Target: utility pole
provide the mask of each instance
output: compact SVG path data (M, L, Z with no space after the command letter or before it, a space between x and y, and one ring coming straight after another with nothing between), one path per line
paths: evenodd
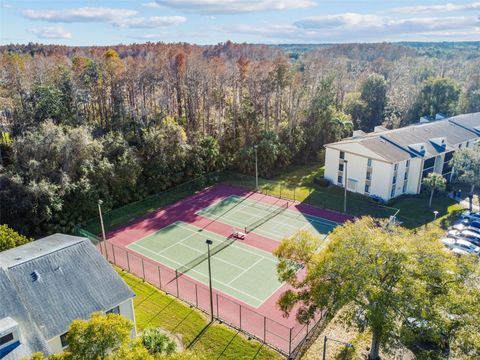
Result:
M258 145L254 145L255 155L255 184L257 190L258 188Z
M347 213L347 195L348 177L348 161L346 160L343 161L344 165L344 213Z
M100 222L101 226L102 236L102 241L104 245L105 249L105 254L107 261L108 259L108 254L106 242L106 236L103 219L101 206L103 203L103 202L100 198L98 201L98 206ZM100 248L101 250L101 246L100 244Z
M206 242L207 246L208 264L209 282L210 298L211 318L211 322L215 321L214 320L213 305L213 293L212 284L211 267L211 263L210 246L213 242L211 240L207 239Z

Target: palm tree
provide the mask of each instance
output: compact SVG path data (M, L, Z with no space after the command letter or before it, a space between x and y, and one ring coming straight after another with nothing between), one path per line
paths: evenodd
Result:
M442 175L438 173L433 172L426 175L428 176L423 179L423 184L431 191L429 201L429 207L431 207L434 193L435 190L444 191L446 187L446 180Z

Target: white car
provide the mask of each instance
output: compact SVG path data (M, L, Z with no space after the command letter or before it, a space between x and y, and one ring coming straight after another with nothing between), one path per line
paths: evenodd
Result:
M462 213L461 217L465 219L468 219L474 221L480 221L480 212L474 212L466 211Z
M466 240L471 242L478 246L479 244L480 246L480 234L474 231L468 230L459 231L457 230L450 230L447 232L447 236L453 238Z
M460 239L447 238L443 238L442 241L443 244L458 254L460 251L465 252L470 254L479 255L480 253L480 247L477 246L473 244L468 241Z
M479 234L480 236L480 228L477 228L464 223L457 223L450 227L449 230L456 230L461 231L468 230Z

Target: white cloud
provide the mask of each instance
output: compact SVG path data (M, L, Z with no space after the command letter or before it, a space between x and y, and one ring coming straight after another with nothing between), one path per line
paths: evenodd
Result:
M143 17L136 18L124 19L114 22L115 25L123 27L140 28L149 28L166 27L179 24L184 22L188 19L182 16L154 16L145 18Z
M391 10L392 12L403 13L415 14L422 13L445 12L463 11L476 10L480 10L480 2L472 2L474 3L458 4L454 4L450 3L437 5L424 5L401 7L395 8Z
M97 7L81 7L83 8L78 8L59 10L35 10L29 9L22 11L22 14L29 19L34 20L39 20L51 22L63 22L67 23L78 22L111 22L123 19L123 18L136 15L138 11L124 9Z
M247 34L255 36L262 40L269 39L278 42L296 41L305 43L312 42L362 42L397 41L413 39L432 40L442 40L443 37L474 40L480 31L480 20L474 16L403 18L397 19L384 16L361 14L348 13L336 15L311 17L290 24L282 24L262 26L237 25L222 29L231 34Z
M62 26L52 26L48 27L40 27L30 28L26 30L34 34L39 38L44 39L68 39L72 38L72 34L64 29Z
M13 5L6 3L2 4L2 7L8 9L14 8L13 7Z
M293 9L300 9L313 7L318 4L312 0L226 0L222 1L212 0L155 0L160 5L175 8L185 11L212 14L227 14L253 12L268 11L275 11Z
M140 4L144 7L149 8L161 8L161 6L156 2L150 2L146 3L144 3Z

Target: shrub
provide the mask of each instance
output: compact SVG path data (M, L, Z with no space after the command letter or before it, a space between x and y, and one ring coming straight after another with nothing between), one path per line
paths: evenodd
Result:
M0 226L0 252L18 246L25 244L32 240L18 233L12 229L8 227L9 226L5 224Z
M328 187L330 185L330 181L326 179L322 176L318 176L318 175L314 177L314 183L322 187Z
M160 354L165 355L169 355L175 352L177 347L175 341L171 339L164 333L160 330L156 328L150 328L145 330L141 336L141 340L145 348L153 355Z

